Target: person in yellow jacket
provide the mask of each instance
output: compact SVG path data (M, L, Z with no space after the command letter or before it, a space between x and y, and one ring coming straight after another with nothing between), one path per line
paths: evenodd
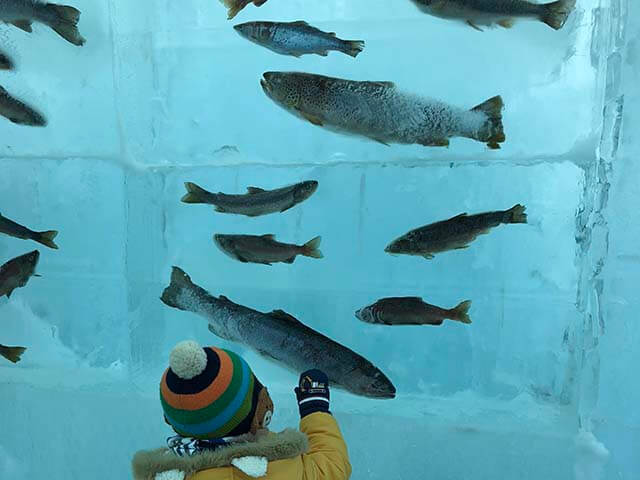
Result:
M295 391L301 418L299 431L291 429L278 433L271 432L267 429L273 414L274 406L267 389L258 381L245 360L233 352L213 347L202 347L192 340L178 343L170 355L170 365L163 375L160 386L160 397L166 421L178 435L167 438L167 447L154 450L137 452L132 463L134 480L245 480L256 478L267 480L348 480L352 474L346 445L336 421L329 411L330 394L327 375L319 370L310 370L302 374Z

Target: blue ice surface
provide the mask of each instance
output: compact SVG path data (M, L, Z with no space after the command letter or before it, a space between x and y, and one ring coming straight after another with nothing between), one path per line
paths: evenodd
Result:
M129 2L76 0L86 46L69 46L43 26L30 35L5 26L0 32L3 48L17 60L17 72L1 74L3 87L40 107L51 122L46 129L28 129L0 121L0 212L35 229L59 229L59 251L41 249L40 277L0 302L0 343L29 347L20 364L0 363L0 478L130 478L129 461L135 450L160 446L169 432L163 421L156 389L171 347L184 338L231 348L244 355L276 401L275 429L297 425L297 411L291 390L298 377L241 346L212 337L201 317L167 308L158 300L173 264L183 267L201 286L258 310L282 309L367 357L392 378L400 394L392 401L369 400L335 390L331 406L347 438L356 480L381 478L605 480L637 478L640 446L640 383L634 367L640 360L636 299L639 276L637 204L640 197L637 178L638 44L629 29L640 8L625 1L582 0L567 26L557 33L533 21L481 33L459 23L424 16L407 0L270 1L259 9L249 6L229 23L219 2L202 0ZM498 93L504 97L507 141L499 152L465 139L453 139L450 149L382 145L325 131L284 113L265 97L257 81L267 70L297 70L353 79L394 81L399 88L469 108ZM433 260L388 256L382 250L390 240L412 228L461 213L509 208L518 202L527 206L531 224L503 226L480 238L468 249L440 255ZM239 37L230 26L244 20L303 20L345 38L365 39L367 49L355 60L339 53L298 59L276 55ZM214 213L209 206L180 204L186 180L212 190L241 193L249 185L271 188L307 179L321 182L313 198L284 214L251 219ZM358 323L353 312L381 297L415 295L445 308L471 298L473 325L446 323L441 327L386 328ZM275 233L280 240L301 243L321 234L325 260L298 259L294 265L259 266L236 263L214 248L212 233ZM625 129L610 177L609 205L603 216L606 235L595 235L585 254L575 215L589 209L591 195L603 186L588 172L603 156L604 116L623 92ZM0 261L4 262L35 245L0 236ZM587 267L602 253L604 274L592 275Z

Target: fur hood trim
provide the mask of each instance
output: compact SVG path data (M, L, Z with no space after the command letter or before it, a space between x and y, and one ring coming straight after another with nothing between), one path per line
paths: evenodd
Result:
M133 458L132 467L135 480L153 480L156 474L172 470L179 470L188 476L202 470L231 466L234 459L245 457L265 457L269 461L283 460L296 457L308 451L308 439L305 434L293 429L289 429L279 433L270 433L258 436L255 441L236 443L197 455L181 457L176 456L171 450L164 448L138 452Z

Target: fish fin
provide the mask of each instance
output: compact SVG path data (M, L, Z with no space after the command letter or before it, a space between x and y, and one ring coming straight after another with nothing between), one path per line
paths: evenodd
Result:
M450 143L449 139L443 138L445 139L431 139L424 141L417 142L420 144L424 146L439 147L449 147Z
M215 206L214 209L214 211L221 213L227 213L227 211L224 207L220 206Z
M271 311L268 315L273 317L289 321L295 323L301 323L298 319L283 310L279 309Z
M372 140L385 146L390 147L390 144L378 138L372 137L368 137Z
M11 290L8 290L6 294L7 298L11 298L12 292L13 294L14 289L9 289Z
M502 122L502 109L505 107L501 96L495 96L470 110L472 111L484 113L488 118L487 123L485 124L487 136L486 140L483 136L483 141L487 141L487 146L491 149L499 149L501 145L498 145L506 140Z
M297 21L289 22L289 25L296 26L310 26L308 22L301 20Z
M577 0L560 0L542 5L544 10L540 18L540 20L554 29L557 30L561 29L565 24L570 14L573 10Z
M224 295L219 295L218 299L224 301L231 302L231 300L227 297Z
M474 29L478 31L483 32L483 29L482 29L476 25L473 21L469 20L467 20L466 23Z
M174 266L173 265L170 283L168 287L163 292L161 298L162 302L169 306L176 308L183 309L178 303L178 299L181 293L183 288L192 288L194 285L188 274L178 267Z
M320 56L327 57L328 55L328 51L324 50L324 51L315 52Z
M506 18L498 21L497 24L506 29L509 29L513 27L515 23L515 19L513 18Z
M453 249L465 249L469 248L469 245L464 245L462 246L458 246ZM487 232L481 232L484 233L489 233Z
M263 189L258 187L249 186L248 188L247 186L247 193L249 194L253 194L264 193L266 190Z
M471 324L472 322L468 314L470 308L472 303L470 300L462 302L451 310L452 315L454 318L452 319L465 324Z
M48 3L43 8L54 18L48 25L62 37L69 42L77 46L83 46L86 40L81 36L77 27L78 22L80 18L81 12L73 7Z
M41 278L43 276L40 274L34 274L33 277Z
M436 255L430 254L427 254L423 255L423 258L427 259L425 260L430 260L436 257L434 256Z
M34 240L50 248L54 249L58 249L58 247L53 240L58 235L58 231L52 230L51 231L41 232L38 233L38 238Z
M296 205L290 205L280 210L280 213L282 213L294 207Z
M13 363L18 363L21 359L22 354L26 351L26 347L10 347L0 346L0 355L1 355L8 360Z
M212 333L217 336L217 332L216 332L211 324L208 324L208 330Z
M365 46L365 42L358 40L345 40L343 44L345 49L341 50L346 54L355 58L362 52Z
M459 214L449 219L449 220L458 219L462 217L464 217L468 216L468 213L466 212Z
M309 114L305 112L300 112L303 117L304 118L311 123L318 126L323 126L323 124L322 119L311 114Z
M32 33L32 22L29 20L17 20L13 22L10 23L18 28L26 32L31 33Z
M317 236L305 244L302 248L302 255L313 258L325 258L319 248L321 241L321 236Z
M184 185L187 192L181 199L181 202L190 204L207 203L204 199L205 195L210 195L210 192L200 187L196 184L191 182L185 182Z
M260 238L271 240L275 240L275 234L265 234L260 236L262 237Z
M229 0L225 0L224 3L226 7L227 5L228 11L228 15L227 19L230 20L234 18L246 5L242 5L242 4L239 5Z
M505 212L506 213L505 218L505 223L527 223L527 214L525 213L526 209L525 205L518 204L513 207Z
M373 85L376 86L388 88L395 88L395 83L390 81L371 81L367 82L362 82L364 83L368 83Z
M294 256L290 258L283 261L283 263L289 264L293 264L295 261L296 257L294 254Z

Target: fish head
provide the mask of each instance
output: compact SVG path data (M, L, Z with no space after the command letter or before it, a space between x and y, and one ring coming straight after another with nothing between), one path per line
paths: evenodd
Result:
M297 186L294 192L294 197L296 201L301 202L307 199L314 194L317 189L319 185L317 181L304 181Z
M294 73L288 72L265 72L260 82L264 92L270 98L276 103L287 109L294 110L298 107L300 100L299 76Z
M386 253L394 254L398 254L407 252L411 250L411 244L410 240L404 237L400 237L389 244L385 249Z
M270 38L270 29L266 24L259 22L245 22L247 23L238 24L233 27L236 32L241 36L253 42L258 43L262 43L266 41Z
M360 372L360 374L356 375L355 381L351 386L353 390L366 396L372 398L388 399L395 398L396 393L396 389L390 380L377 368L371 364L367 364Z
M372 310L370 306L357 310L355 313L356 318L363 322L370 323L374 323L375 320L373 314Z
M40 254L38 250L35 250L22 256L21 260L21 269L26 272L30 275L34 272L39 260Z
M47 121L45 117L36 111L25 106L25 108L14 109L7 117L12 123L20 125L36 127L44 127L47 125Z
M233 250L233 239L230 235L216 234L214 236L214 242L221 250L226 251Z

